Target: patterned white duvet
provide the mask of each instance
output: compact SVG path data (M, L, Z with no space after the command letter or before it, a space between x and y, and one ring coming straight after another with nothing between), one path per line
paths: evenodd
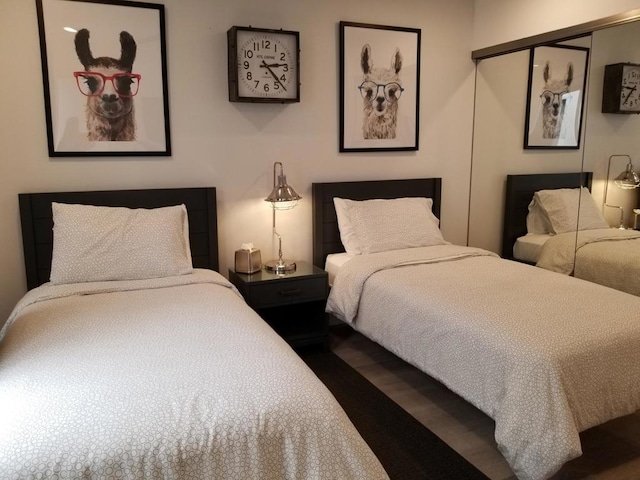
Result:
M495 438L499 448L519 478L536 480L550 477L567 461L582 454L579 432L613 418L632 413L640 407L640 298L592 283L516 262L503 260L481 249L444 245L357 256L343 266L334 281L327 308L370 338L440 381L493 418L496 423Z
M579 231L576 238L576 232L569 232L551 236L544 244L537 266L568 275L572 274L576 277L640 296L640 232L633 230L622 230L611 228Z
M0 335L0 478L91 478L236 479L387 478L381 466L327 389L285 343L246 305L230 284L216 272L197 270L194 274L162 279L53 286L46 285L30 291L20 302Z

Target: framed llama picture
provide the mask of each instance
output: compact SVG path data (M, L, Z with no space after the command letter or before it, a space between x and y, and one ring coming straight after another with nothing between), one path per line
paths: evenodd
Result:
M589 53L589 48L573 46L555 45L534 47L530 50L529 73L527 96L527 111L525 120L524 149L579 149Z
M346 22L340 22L340 152L393 151L418 150L419 127L420 47L421 29Z
M160 4L109 0L36 0L40 40L49 157L108 156L170 156L171 152L167 77L164 6Z

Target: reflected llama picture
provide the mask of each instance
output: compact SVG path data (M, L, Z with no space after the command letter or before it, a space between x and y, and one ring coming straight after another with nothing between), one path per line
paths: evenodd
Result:
M529 63L529 73L527 93L527 110L525 120L524 149L560 148L579 149L582 121L582 116L589 51L586 47L567 45L555 45L530 48Z

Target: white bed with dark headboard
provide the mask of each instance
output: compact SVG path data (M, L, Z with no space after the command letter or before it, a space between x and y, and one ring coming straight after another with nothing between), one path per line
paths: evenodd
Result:
M571 173L507 175L503 240L503 256L534 264L539 267L586 280L640 296L640 232L635 230L611 228L602 214L601 205L597 205L589 193L592 176L592 172L575 172Z
M218 273L215 188L128 191L32 194L20 195L27 273L31 290L20 301L0 334L0 478L132 478L177 479L387 478L386 473L328 390L287 344L250 309L231 284Z
M438 221L423 208L430 202L383 204L379 199L422 196L432 198L433 205L440 205L440 179L425 179L421 194L408 186L421 184L416 180L407 181L407 189L398 188L400 181L317 183L313 185L314 227L314 261L322 266L328 255L345 250L353 256L336 272L327 309L360 332L438 380L496 420L496 444L520 479L547 479L567 461L582 454L579 432L608 420L640 410L640 325L637 321L640 299L602 286L502 258L481 249L451 245L437 235ZM333 197L360 201L342 205L337 213ZM375 203L361 201L374 198Z

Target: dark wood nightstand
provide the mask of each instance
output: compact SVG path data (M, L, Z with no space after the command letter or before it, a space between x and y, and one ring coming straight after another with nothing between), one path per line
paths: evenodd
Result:
M253 274L241 274L229 269L229 279L238 289L248 304L280 335L294 348L318 345L326 348L328 336L328 315L324 313L328 292L328 279L327 272L306 262L297 262L296 271L285 275L276 275L263 270Z

